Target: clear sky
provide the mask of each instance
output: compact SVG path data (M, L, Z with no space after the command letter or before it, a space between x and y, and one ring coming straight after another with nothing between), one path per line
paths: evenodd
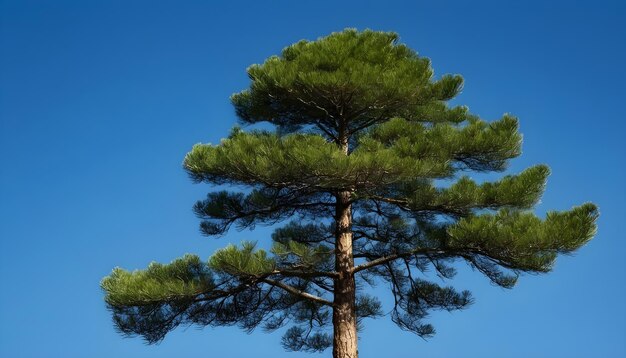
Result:
M471 111L491 121L507 111L519 117L524 138L524 154L511 163L511 174L538 162L552 167L547 190L537 212L566 209L589 200L600 205L599 235L572 257L560 257L552 274L522 277L517 287L510 291L494 287L481 274L462 269L454 283L457 288L472 290L477 302L467 311L434 314L431 319L439 333L428 342L397 328L388 317L366 322L360 341L360 357L626 357L626 318L625 155L626 9L623 1L517 1L513 2L441 1L270 1L262 2L1 0L0 15L0 357L307 357L330 356L330 350L321 355L284 352L280 346L281 332L247 334L236 328L177 329L159 345L147 346L139 339L124 339L115 332L98 283L115 265L130 269L144 268L152 260L167 262L188 252L207 257L216 249L243 239L268 240L269 228L232 233L218 240L201 236L191 206L211 188L191 183L181 167L182 158L195 142L218 142L236 121L228 96L247 87L246 67L280 51L285 46L302 39L311 39L350 27L397 31L403 42L431 59L437 74L458 73L466 77L465 89L455 103L468 105ZM378 292L386 296L389 290L381 286Z

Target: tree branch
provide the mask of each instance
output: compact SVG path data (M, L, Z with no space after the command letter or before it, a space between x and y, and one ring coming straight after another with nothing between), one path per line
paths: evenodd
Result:
M357 266L353 268L351 273L353 274L363 270L389 262L397 259L406 257L417 254L444 254L449 255L450 251L435 249L422 248L418 248L407 252L393 254L386 256L384 256Z
M292 286L286 284L280 281L273 280L268 278L262 278L259 280L273 286L278 287L292 294L312 301L326 305L332 307L333 303L320 297L316 296L300 290Z
M277 269L270 273L275 274L282 275L288 277L299 277L303 278L318 277L324 277L335 278L340 276L337 272L317 271L311 271L289 270L285 270Z

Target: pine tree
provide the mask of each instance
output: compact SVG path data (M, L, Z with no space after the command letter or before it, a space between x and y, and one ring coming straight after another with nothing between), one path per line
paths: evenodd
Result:
M427 338L436 331L425 319L431 310L461 310L472 303L471 293L433 283L424 272L432 270L445 280L455 276L454 261L464 261L500 287L512 288L521 272L542 273L550 271L558 254L573 252L593 237L598 210L591 202L563 212L549 212L543 220L530 211L541 197L550 169L541 164L494 182L475 182L466 172L503 172L509 160L520 154L521 138L516 117L509 115L488 123L461 106L453 107L448 104L462 89L463 79L457 75L445 75L435 80L430 61L399 42L397 33L345 30L314 41L299 41L259 65L249 66L250 88L233 95L231 99L242 125L269 122L276 131L236 129L218 145L198 144L185 156L184 167L194 181L229 186L233 190L211 192L193 207L201 221L201 232L208 236L222 236L233 226L239 229L288 221L273 232L271 250L257 248L254 240L219 250L206 261L189 254L168 264L153 263L146 269L131 272L117 268L101 282L118 331L130 336L141 335L149 344L161 341L167 333L180 325L218 326L237 325L248 331L260 326L271 331L290 324L281 342L287 350L320 351L332 346L334 358L357 357L357 333L364 318L382 316L381 302L375 297L364 293L362 287L382 282L391 289L394 305L389 316L400 328Z

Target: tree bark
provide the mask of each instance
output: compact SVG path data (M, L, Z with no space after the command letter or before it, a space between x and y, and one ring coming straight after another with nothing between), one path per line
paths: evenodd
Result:
M358 358L357 343L355 299L355 280L352 271L354 264L352 246L352 217L349 191L338 192L336 211L336 216L335 268L339 275L335 280L334 295L333 322L334 329L333 348L333 358Z
M352 222L351 191L341 191L337 193L336 206L335 271L340 275L335 279L333 310L333 325L334 329L333 342L333 358L358 358L357 346L355 281L353 272L354 264L352 242ZM348 141L343 137L340 144L346 155L348 155Z

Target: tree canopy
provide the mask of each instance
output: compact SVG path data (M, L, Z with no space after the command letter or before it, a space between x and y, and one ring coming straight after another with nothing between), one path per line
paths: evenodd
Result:
M470 177L471 172L502 172L522 150L517 118L508 114L495 121L485 121L464 107L447 104L462 90L463 81L460 75L435 76L429 60L399 42L397 33L348 30L310 41L300 41L258 65L247 68L251 87L230 97L242 126L263 122L274 125L275 131L236 128L218 144L196 144L184 159L184 168L195 182L229 186L229 190L213 191L194 205L203 235L220 237L233 227L240 229L285 223L275 228L268 251L256 246L256 236L238 246L227 246L205 260L190 254L166 264L153 263L145 270L131 271L117 268L101 282L117 329L129 336L141 335L149 344L157 342L178 325L220 326L237 325L248 331L260 326L270 332L289 324L281 342L287 350L320 351L334 345L334 357L355 356L356 346L347 348L345 331L362 327L362 319L384 315L379 298L366 294L362 287L379 284L377 293L384 294L383 286L389 288L394 303L389 316L401 328L426 338L436 332L426 318L430 310L461 310L473 302L472 294L430 281L424 273L432 269L445 280L455 276L454 261L464 261L501 287L512 288L522 272L548 273L558 254L571 253L594 236L598 211L591 202L540 218L531 211L542 196L550 169L540 164L493 182L477 182Z

